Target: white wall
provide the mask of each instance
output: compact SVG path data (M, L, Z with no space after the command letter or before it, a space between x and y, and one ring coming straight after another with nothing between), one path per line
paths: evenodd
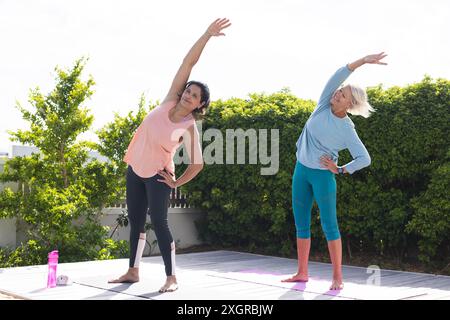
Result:
M22 156L28 156L34 153L39 153L39 149L37 147L25 146L17 145L13 145L12 148L11 157Z
M174 240L178 249L184 249L195 245L199 245L204 242L200 239L195 224L196 221L205 217L203 213L191 208L169 208L168 217L170 229ZM0 219L0 247L8 247L13 249L20 245L20 241L25 241L24 233L16 225L16 219ZM109 235L111 234L117 224L116 220L122 212L120 208L109 208L103 210L103 214L100 219L100 224L110 228ZM125 227L118 227L113 236L113 240L129 240L130 226ZM144 255L155 254L159 254L159 249L156 243L151 249L147 244L144 251ZM153 231L149 230L147 234L147 239L151 245L156 238Z
M12 249L16 248L16 229L15 218L11 219L0 219L0 247L7 247Z

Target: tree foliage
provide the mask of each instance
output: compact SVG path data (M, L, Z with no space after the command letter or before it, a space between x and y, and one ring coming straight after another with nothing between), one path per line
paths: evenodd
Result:
M31 90L29 97L31 109L26 109L19 104L17 106L23 117L29 124L29 129L10 132L12 140L37 147L41 151L28 156L12 158L5 163L4 171L0 176L2 182L12 181L20 183L17 192L7 188L0 193L0 217L15 217L20 225L25 224L26 240L3 260L3 266L11 266L47 263L47 252L55 249L59 249L61 262L112 258L116 256L123 256L127 250L125 242L115 242L107 238L107 230L99 224L98 220L101 209L110 196L111 186L107 163L103 163L89 157L89 151L94 145L89 142L77 141L78 136L89 129L94 119L88 109L82 105L93 93L92 88L94 81L91 76L86 82L80 79L86 60L80 58L69 71L56 67L56 86L49 94L43 95L38 88Z

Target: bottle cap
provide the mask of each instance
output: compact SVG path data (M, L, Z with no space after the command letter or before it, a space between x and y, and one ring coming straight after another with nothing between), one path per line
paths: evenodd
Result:
M48 258L58 258L58 250L53 250L55 251L51 251L48 255Z

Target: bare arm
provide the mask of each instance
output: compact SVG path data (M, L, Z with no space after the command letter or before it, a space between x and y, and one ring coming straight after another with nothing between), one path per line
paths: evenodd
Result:
M197 63L206 44L212 36L221 36L225 35L222 30L230 26L231 24L228 19L216 19L208 28L202 36L197 40L193 46L189 51L185 57L174 78L171 86L168 93L163 101L178 100L178 95L183 91L186 84L188 80L193 67Z
M359 67L367 63L372 64L388 65L384 62L379 61L388 55L383 52L382 52L378 54L376 54L368 55L351 63L348 64L348 68L352 71L356 70Z

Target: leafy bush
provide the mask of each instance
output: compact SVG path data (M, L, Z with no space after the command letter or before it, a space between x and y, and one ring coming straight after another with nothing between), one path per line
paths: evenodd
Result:
M217 101L211 105L208 115L202 125L203 131L212 128L219 129L225 138L227 129L268 129L268 150L272 149L270 143L271 129L279 129L279 169L277 175L261 175L261 169L269 165L255 164L220 164L206 165L198 177L183 187L189 195L189 201L195 206L201 207L208 213L205 224L200 226L200 233L209 241L214 244L245 247L251 250L264 247L268 253L287 254L291 252L294 238L293 216L291 210L291 178L295 164L295 143L302 127L314 106L314 102L300 100L285 90L269 96L261 94L252 94L248 100L232 99L225 101ZM226 154L226 142L224 138L223 154ZM249 146L248 140L246 143L247 163ZM208 146L209 140L203 147Z

